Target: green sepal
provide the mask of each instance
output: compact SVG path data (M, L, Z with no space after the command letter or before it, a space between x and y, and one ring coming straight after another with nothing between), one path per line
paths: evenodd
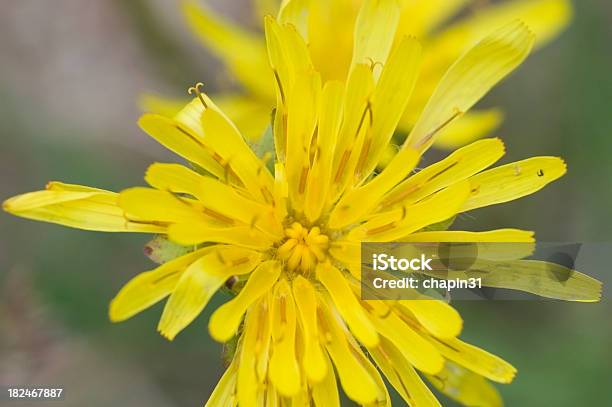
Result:
M445 231L449 229L452 225L456 219L456 215L443 221L429 225L419 230L418 232L439 231Z
M161 264L186 254L194 250L194 246L183 246L173 242L163 235L157 235L144 246L144 254L156 263Z
M252 141L248 141L249 146L253 151L260 159L264 159L265 155L269 157L266 161L266 165L269 170L272 174L274 173L275 151L274 140L272 126L268 126L262 135L256 140Z

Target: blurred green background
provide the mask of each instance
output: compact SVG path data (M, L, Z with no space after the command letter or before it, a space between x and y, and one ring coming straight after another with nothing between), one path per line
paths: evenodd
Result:
M141 178L149 162L178 160L137 129L137 99L143 91L179 96L196 81L203 81L209 90L229 85L220 65L198 45L183 22L174 1L24 0L0 3L0 198L42 188L50 179L116 190L145 183ZM21 220L0 212L0 385L32 384L65 386L66 406L199 406L206 400L222 370L222 346L210 340L205 326L214 304L173 342L168 342L154 332L161 310L159 305L123 324L113 325L107 319L107 303L126 280L154 266L141 252L148 239L143 235L99 234ZM574 23L556 42L530 57L525 64L481 103L505 107L507 120L498 133L507 144L506 162L535 155L560 155L568 161L569 174L536 195L515 202L478 211L460 219L457 226L475 230L499 227L516 227L535 230L540 241L611 241L612 123L612 3L608 0L577 0ZM456 304L465 319L463 338L505 358L519 369L514 384L500 387L508 406L611 406L612 346L611 301L598 304L574 304L555 302L485 302ZM245 24L254 24L246 0L209 2L220 10Z

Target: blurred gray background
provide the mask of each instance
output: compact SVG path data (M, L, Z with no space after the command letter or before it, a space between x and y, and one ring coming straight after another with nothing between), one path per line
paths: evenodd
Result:
M193 82L204 81L208 90L229 86L220 64L203 50L183 22L175 1L1 0L0 7L0 199L43 187L50 179L116 190L145 183L141 178L149 162L178 160L137 129L138 97L145 91L180 97ZM137 273L154 267L141 251L147 236L84 232L22 220L0 212L0 384L32 384L65 386L65 406L199 406L206 400L222 370L222 346L211 341L205 327L213 305L172 343L163 339L154 330L161 311L160 305L122 324L112 325L107 318L107 304L124 282ZM512 203L481 210L458 220L457 227L476 230L500 227L516 227L535 230L540 241L611 241L612 149L612 2L605 0L575 0L576 14L573 24L556 42L530 57L526 63L482 102L482 106L499 105L506 110L506 122L496 135L502 136L508 148L505 162L537 155L559 155L568 160L568 175L539 193ZM512 302L484 302L457 304L465 320L464 338L504 358L519 368L515 383L500 388L508 406L612 406L609 389L612 364L611 301L596 304ZM244 24L257 26L247 0L215 1L212 6Z

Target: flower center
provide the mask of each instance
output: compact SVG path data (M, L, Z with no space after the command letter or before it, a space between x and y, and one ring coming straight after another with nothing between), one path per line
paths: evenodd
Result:
M285 229L285 233L286 239L277 250L277 254L280 259L284 260L286 267L289 271L294 271L298 270L306 273L314 270L317 263L325 260L327 249L329 245L329 237L321 232L319 227L306 228L296 221L289 227Z

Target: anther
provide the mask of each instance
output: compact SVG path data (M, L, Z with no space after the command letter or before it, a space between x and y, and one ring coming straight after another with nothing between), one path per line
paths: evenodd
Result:
M208 108L208 106L204 99L204 98L200 89L204 87L204 85L202 82L198 82L193 86L188 89L188 94L191 95L195 93L205 108Z

